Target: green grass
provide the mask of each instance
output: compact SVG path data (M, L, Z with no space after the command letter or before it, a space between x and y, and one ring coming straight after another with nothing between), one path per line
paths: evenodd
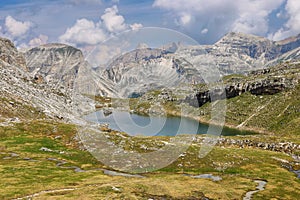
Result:
M240 74L231 74L233 75L228 75L223 77L222 79L224 83L235 81L243 81L248 78L247 77L247 76Z
M263 129L268 131L276 133L282 136L288 136L296 138L299 137L300 131L300 127L299 123L300 115L299 108L300 110L300 86L297 86L295 89L273 95L256 96L248 93L232 99L227 100L227 104L226 121L231 124L238 125L249 119L245 124L246 127L254 127L259 129ZM252 119L250 117L253 115Z
M45 121L35 121L26 123L21 123L8 127L0 127L0 172L1 181L0 186L0 199L9 199L27 195L40 191L65 188L76 188L74 191L55 192L41 195L41 199L55 198L53 199L85 199L102 198L143 199L152 197L167 196L171 198L186 199L194 195L196 190L201 192L206 196L213 199L240 199L248 190L254 190L256 184L251 180L256 179L264 179L268 181L266 190L255 195L257 199L269 199L273 197L285 197L285 199L295 199L299 194L299 181L294 174L282 167L280 162L274 159L274 157L291 161L290 157L282 153L253 149L245 149L216 147L204 159L197 158L200 146L196 143L188 148L185 156L178 159L166 167L155 172L144 174L145 179L118 177L112 177L105 175L100 171L89 171L78 174L71 169L63 169L56 166L56 162L46 158L54 158L68 162L67 166L77 166L87 170L105 167L87 152L80 150L77 142L73 139L76 134L76 129L74 125ZM150 151L140 148L144 145L150 147L163 147L163 141L169 141L170 137L129 137L125 135L121 136L113 132L107 132L111 135L111 139L115 144L123 144L125 149L146 153ZM206 179L195 179L182 175L186 173L193 174L211 173L222 177L222 181L216 182ZM42 146L53 150L53 152L39 151ZM13 152L19 155L8 159L2 159L9 156ZM111 187L119 187L122 191L114 191ZM23 160L30 157L33 161ZM121 143L121 140L127 140L127 142Z
M51 127L41 123L37 131L37 124L33 123L31 124L19 124L14 127L5 127L5 131L3 131L3 127L0 127L1 132L6 134L1 134L0 141L0 147L1 151L0 160L1 181L0 186L0 199L13 198L17 197L37 191L47 189L71 186L87 177L87 174L83 173L75 173L71 170L63 169L58 168L54 162L46 159L49 158L54 158L67 161L72 165L82 166L86 165L97 166L101 165L87 152L73 148L67 147L64 140L57 141L53 139L49 129ZM58 126L57 133L62 134L66 134L65 137L69 137L70 126L60 124ZM52 152L45 152L40 150L41 147L45 147L54 151ZM11 153L17 153L18 157L9 157ZM23 160L26 158L29 158L33 160ZM62 154L58 152L65 152ZM8 157L9 159L3 159Z

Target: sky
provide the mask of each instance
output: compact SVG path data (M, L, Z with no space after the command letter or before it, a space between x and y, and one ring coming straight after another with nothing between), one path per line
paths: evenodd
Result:
M96 45L104 41L109 37L128 30L134 30L146 27L159 27L166 28L178 31L194 39L200 44L212 44L219 40L222 36L231 31L252 34L266 37L272 40L281 40L300 33L300 0L294 0L176 0L26 0L0 0L0 36L11 39L18 48L31 48L42 44L55 42L66 43L81 48L86 48L89 46Z

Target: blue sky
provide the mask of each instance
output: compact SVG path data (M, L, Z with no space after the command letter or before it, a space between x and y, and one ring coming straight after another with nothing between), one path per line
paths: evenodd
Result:
M61 42L71 44L78 47L83 48L90 45L95 45L103 41L110 36L126 30L144 27L158 27L169 28L183 33L193 38L201 44L210 44L215 42L228 32L232 31L241 32L263 36L275 40L280 40L300 33L300 0L209 0L97 0L0 0L0 36L13 40L18 47L27 48L39 45L48 42Z

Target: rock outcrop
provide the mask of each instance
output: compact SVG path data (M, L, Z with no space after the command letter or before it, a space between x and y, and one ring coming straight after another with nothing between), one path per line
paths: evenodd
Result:
M18 52L13 43L9 40L4 38L0 38L0 60L1 60L8 64L20 67L21 70L27 71L26 62L24 57L22 53Z
M254 71L250 73L248 79L244 78L237 79L233 79L225 82L225 86L222 90L218 88L216 89L210 89L210 90L206 88L202 89L195 89L193 93L185 98L184 102L185 102L192 106L196 107L200 107L206 103L221 99L228 98L226 99L233 98L239 96L244 93L248 92L254 95L273 95L277 93L281 92L287 89L291 89L295 87L299 84L300 74L299 68L295 65L290 66L288 65L283 65L270 69L266 69Z

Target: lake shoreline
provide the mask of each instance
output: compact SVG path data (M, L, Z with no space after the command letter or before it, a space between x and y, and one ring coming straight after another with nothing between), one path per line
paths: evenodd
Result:
M199 127L201 129L200 127L205 126L207 127L207 129L211 127L209 126L215 126L216 128L220 127L222 131L222 135L220 132L220 135L225 136L233 136L244 135L242 136L251 135L256 135L263 132L260 132L253 129L241 128L237 128L228 124L221 125L216 123L212 123L197 116L187 115L180 115L182 114L175 111L167 111L166 116L170 118L172 117L179 118L180 122L182 120L181 117L185 118L187 120L191 120L197 123L199 123ZM124 109L114 108L115 109L110 109L110 111L115 112L127 112L130 114L132 114L143 117L149 117L149 114L147 113L142 112L138 112L135 110ZM202 128L203 132L199 132L196 134L207 134L207 130L205 132ZM108 119L104 119L104 123L111 124L109 121L105 121ZM100 109L95 112L103 112L103 109ZM161 115L157 114L157 117L162 116L164 115Z
M256 134L274 135L274 133L266 130L260 129L256 127L244 127L246 126L241 127L237 127L237 125L230 124L226 122L222 125L212 122L209 120L204 119L199 116L189 115L183 115L180 113L176 111L172 111L168 110L166 114L168 115L166 116L179 117L183 117L191 119L197 121L202 124L208 125L212 125L225 127L231 129L233 129L239 131L253 132L253 135ZM132 113L140 115L145 116L149 116L149 114L148 113L138 112L134 110L133 113L132 111L129 113ZM127 109L126 111L128 111Z

